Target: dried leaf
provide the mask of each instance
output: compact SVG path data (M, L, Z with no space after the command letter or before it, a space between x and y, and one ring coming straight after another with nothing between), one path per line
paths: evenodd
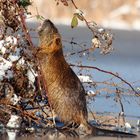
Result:
M66 6L68 6L68 4L67 0L61 0L62 3Z
M58 7L59 3L59 2L57 2L56 4Z

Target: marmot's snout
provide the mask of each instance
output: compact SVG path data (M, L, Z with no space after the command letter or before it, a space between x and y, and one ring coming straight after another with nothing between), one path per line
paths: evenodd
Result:
M57 29L52 22L48 19L44 20L44 21L41 26L41 28L40 26L38 32L39 36L46 34L47 35L58 33L58 30Z

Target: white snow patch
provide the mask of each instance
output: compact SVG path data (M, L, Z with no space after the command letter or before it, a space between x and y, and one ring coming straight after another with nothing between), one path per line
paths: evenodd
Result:
M87 95L91 96L95 96L97 94L92 90L88 90L87 93Z
M8 139L9 140L16 140L17 131L16 133L16 131L8 130L7 129Z
M120 116L124 116L124 112L120 112Z
M25 61L22 57L18 62L18 64L22 65L26 62Z
M12 66L12 62L17 60L21 57L19 56L20 52L20 49L18 48L15 49L15 53L11 54L13 53L7 52L10 50L6 49L6 47L4 46L10 45L10 48L16 45L17 45L17 40L16 38L12 36L7 36L5 40L0 40L0 50L1 54L5 54L6 52L10 53L7 59L4 59L1 55L0 58L0 80L2 80L4 75L5 77L6 76L7 78L12 76L12 75L11 73L7 73L5 76L5 72L6 71Z
M5 71L9 69L12 65L12 63L8 61L1 57L0 58L0 80L4 75L5 77Z
M7 127L12 128L20 128L21 119L20 116L15 115L11 115L11 117L7 124Z
M12 45L16 45L17 43L17 39L16 38L12 36L8 36L8 38L7 36L5 41L7 42L7 45L12 44Z
M6 51L6 48L4 46L4 40L0 40L0 50L3 55Z
M137 121L137 126L140 127L140 120Z
M21 99L21 97L16 95L17 94L13 94L12 98L9 100L14 104L12 105L16 105Z
M101 28L100 28L97 30L101 33L105 32L105 29Z
M37 75L32 68L30 68L27 73L28 78L32 85L35 81L35 78Z
M83 13L84 12L78 9L76 9L75 13L79 14L81 16L85 16L85 14Z
M125 125L124 129L125 129L126 132L132 132L132 128L130 123L126 122Z
M79 78L81 82L93 82L91 78L89 76L85 76L81 75L77 77Z
M13 62L19 59L19 56L11 55L9 55L9 60L10 58L11 62Z

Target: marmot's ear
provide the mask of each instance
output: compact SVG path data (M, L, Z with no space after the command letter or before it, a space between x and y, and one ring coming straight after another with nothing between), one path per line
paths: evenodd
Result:
M61 43L61 38L56 38L55 40L55 44L58 45L62 44Z

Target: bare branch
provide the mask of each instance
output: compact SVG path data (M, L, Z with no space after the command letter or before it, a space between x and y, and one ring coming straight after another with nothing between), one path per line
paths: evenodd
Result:
M112 72L104 70L94 66L87 66L83 65L85 66L81 65L70 64L70 66L73 66L82 68L95 69L101 72L106 73L112 75L116 77L122 81L129 86L132 90L133 91L135 91L133 92L137 95L135 96L140 96L140 93L137 92L131 84L118 75Z

